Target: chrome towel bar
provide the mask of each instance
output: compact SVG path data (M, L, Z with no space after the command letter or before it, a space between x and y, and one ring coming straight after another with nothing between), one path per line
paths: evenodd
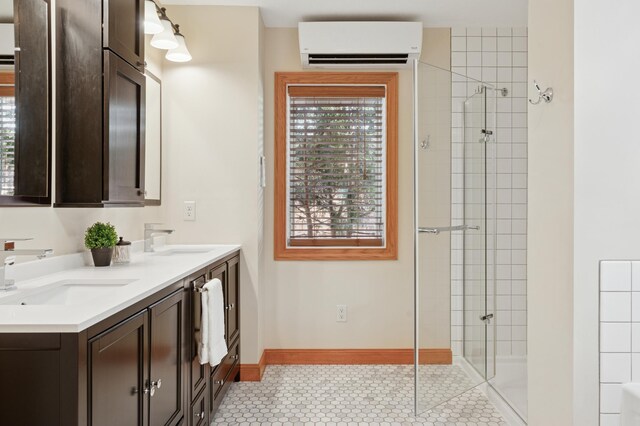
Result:
M479 226L463 225L456 225L458 226L438 227L419 227L417 232L422 233L439 234L440 232L453 231L479 230L480 228Z

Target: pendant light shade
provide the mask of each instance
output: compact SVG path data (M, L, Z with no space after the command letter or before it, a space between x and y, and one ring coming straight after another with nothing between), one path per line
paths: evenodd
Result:
M163 27L163 31L154 35L150 43L154 47L160 49L176 49L179 45L178 41L175 37L171 22L167 19L163 17L164 18L160 20Z
M175 34L175 36L178 41L179 45L177 48L169 50L165 56L167 60L175 62L186 62L191 61L192 57L186 46L185 39L183 35L179 33Z
M145 0L144 29L144 34L157 34L163 31L164 28L158 16L156 5L153 0Z

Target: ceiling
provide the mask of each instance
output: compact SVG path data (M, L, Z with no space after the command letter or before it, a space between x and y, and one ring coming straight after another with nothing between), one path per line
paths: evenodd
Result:
M267 27L296 27L299 21L338 20L401 20L422 21L426 27L468 27L495 26L514 27L527 25L527 0L163 0L162 4L192 5L260 6L264 22Z

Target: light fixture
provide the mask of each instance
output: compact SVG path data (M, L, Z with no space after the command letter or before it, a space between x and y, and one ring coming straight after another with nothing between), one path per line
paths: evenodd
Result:
M158 16L157 10L157 6L153 0L145 0L144 21L144 34L157 34L163 31L164 28Z
M161 16L160 21L163 27L163 31L154 35L150 43L154 47L160 49L175 49L180 45L174 34L172 22L166 17L165 8L161 8Z
M175 62L186 62L191 61L192 57L186 46L185 39L183 35L179 31L179 25L175 25L175 36L179 44L177 48L169 50L166 55L166 59Z

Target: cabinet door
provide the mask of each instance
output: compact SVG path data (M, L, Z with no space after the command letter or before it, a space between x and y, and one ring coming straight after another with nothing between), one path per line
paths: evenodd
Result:
M114 54L106 50L104 54L105 66L104 91L105 95L104 122L104 163L103 168L105 172L103 193L104 201L114 203L144 203L144 161L145 155L144 136L145 96L145 76Z
M205 284L206 280L204 274L202 276L192 281L191 286L192 290L191 295L191 302L190 353L190 378L191 394L193 398L198 394L201 388L205 385L208 374L208 370L206 365L201 365L199 361L198 352L198 346L200 339L201 324L202 316L201 293L194 290L199 289Z
M183 313L184 307L183 290L181 289L150 307L150 333L151 337L150 350L150 379L151 387L155 386L154 392L150 393L150 404L149 425L154 426L163 426L176 425L183 416L184 405L181 349L182 345Z
M90 341L89 381L90 403L89 409L91 426L130 425L137 425L142 426L147 424L148 399L146 390L148 386L148 316L146 310L141 313L108 330Z
M239 257L236 257L227 262L227 269L228 273L226 291L226 330L227 346L231 345L235 340L239 334L239 283L239 265L240 267Z
M103 47L110 49L133 66L142 71L144 70L144 40L144 0L103 0L104 9L103 14L104 23L103 28Z

